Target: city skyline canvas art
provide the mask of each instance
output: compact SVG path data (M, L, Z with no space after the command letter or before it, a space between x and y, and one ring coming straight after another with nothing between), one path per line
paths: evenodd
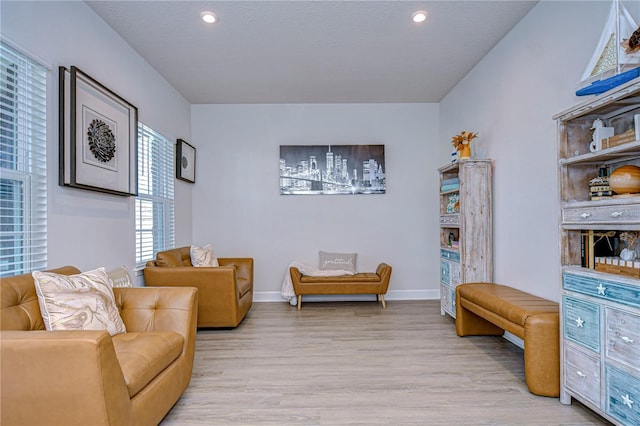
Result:
M326 195L339 194L384 194L386 190L386 175L384 149L384 145L280 145L280 195L291 195L320 194Z

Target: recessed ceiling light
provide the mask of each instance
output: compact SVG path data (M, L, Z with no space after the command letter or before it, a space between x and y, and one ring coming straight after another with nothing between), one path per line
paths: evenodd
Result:
M203 11L200 15L202 20L207 23L214 23L217 21L217 17L213 12L207 11Z
M425 21L427 17L427 12L425 11L415 11L411 16L412 20L416 23L420 23Z

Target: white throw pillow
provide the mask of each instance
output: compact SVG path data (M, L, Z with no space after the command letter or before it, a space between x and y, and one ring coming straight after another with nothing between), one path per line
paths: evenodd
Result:
M127 332L119 313L112 288L104 267L75 275L64 275L47 272L36 271L32 273L39 302L41 313L47 330L51 331L60 330L105 330L114 335Z
M190 251L190 257L192 266L197 267L218 267L219 265L218 260L212 247L210 244L203 247L191 246Z
M356 272L356 267L357 253L333 253L321 251L319 253L319 270L343 270L351 272L355 274Z
M113 288L124 287L133 287L133 283L127 269L123 266L120 267L115 269L107 272L109 282Z

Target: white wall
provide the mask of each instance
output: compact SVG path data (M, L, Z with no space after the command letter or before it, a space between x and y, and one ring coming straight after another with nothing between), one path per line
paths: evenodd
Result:
M132 273L135 262L135 239L134 198L108 195L89 191L65 188L58 185L57 66L76 66L136 106L139 111L139 120L172 140L179 138L190 139L190 107L187 101L154 70L83 2L17 2L1 1L1 24L2 38L35 58L51 69L48 81L48 172L49 176L48 197L48 249L49 267L55 267L70 264L84 270L99 266L113 267L126 265ZM176 181L176 238L178 243L188 243L191 238L191 185Z
M200 245L211 243L219 257L247 256L255 258L255 300L279 300L283 277L291 261L296 260L317 264L319 250L358 253L358 271L374 270L379 262L386 261L394 267L388 298L438 298L438 287L437 170L438 104L301 104L293 105L192 105L192 137L197 149L197 180L193 195L193 243ZM387 191L384 195L279 196L279 145L309 145L314 144L385 144Z
M539 3L440 103L440 121L441 159L446 160L450 154L449 138L464 129L480 132L479 138L473 145L477 158L494 158L494 281L526 290L538 295L556 300L560 299L558 221L559 217L556 156L556 128L552 116L584 100L573 94L599 39L611 2L607 1L567 2L544 1ZM628 4L637 17L639 5Z

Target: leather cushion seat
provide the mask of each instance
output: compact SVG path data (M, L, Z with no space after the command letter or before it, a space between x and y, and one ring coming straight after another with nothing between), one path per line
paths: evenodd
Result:
M341 283L376 282L380 282L380 277L375 273L358 273L353 275L327 276L315 276L303 275L300 279L300 283Z
M507 286L496 284L476 283L464 284L461 288L464 299L490 311L505 319L522 327L526 324L527 318L534 314L543 313L558 313L558 303L541 298Z
M130 397L134 396L170 365L183 352L184 338L176 332L164 331L156 332L130 332L113 336L113 343L119 363L121 367Z

